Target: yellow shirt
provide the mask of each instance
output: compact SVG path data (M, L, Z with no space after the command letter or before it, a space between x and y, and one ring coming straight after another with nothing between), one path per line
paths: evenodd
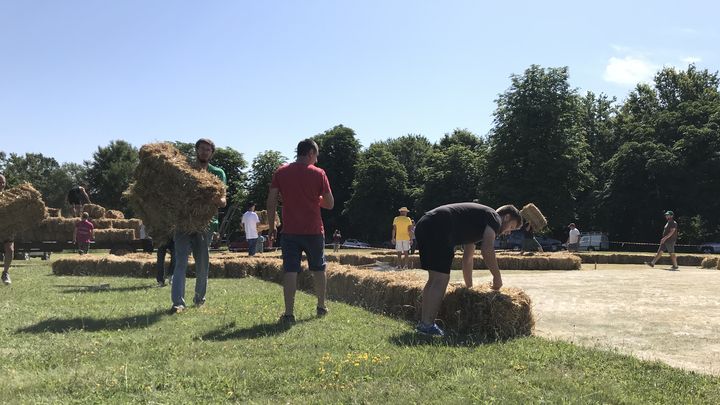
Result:
M398 216L394 218L393 224L396 228L396 232L395 239L398 240L410 240L410 236L408 228L412 226L412 221L409 217L405 216Z

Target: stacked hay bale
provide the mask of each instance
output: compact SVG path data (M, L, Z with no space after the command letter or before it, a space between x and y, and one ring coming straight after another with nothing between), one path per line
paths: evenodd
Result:
M113 228L113 220L111 219L102 218L100 219L93 219L89 221L94 224L94 226L96 230L100 230L111 229Z
M110 219L125 219L124 215L121 211L115 210L107 210L105 213L104 217Z
M156 240L161 241L165 239L174 231L193 232L206 230L209 223L216 214L220 200L225 196L225 186L218 178L209 172L192 167L187 161L184 155L168 142L144 145L140 150L140 161L135 173L135 181L126 192L129 202L145 225L149 234Z
M106 212L105 208L99 205L95 204L85 204L83 207L83 212L87 212L88 213L90 218L93 219L97 219L104 218Z
M133 230L135 239L140 239L140 229L143 223L140 219L133 218L131 219L118 219L112 220L113 228L118 229L128 229Z
M41 195L30 183L24 183L19 186L7 189L0 193L0 238L3 240L13 239L15 235L32 228L46 217L46 208Z
M95 242L127 242L131 241L135 239L135 234L134 230L130 229L98 229L94 231L94 238Z
M27 242L54 241L66 242L72 240L76 222L79 220L76 218L68 218L52 217L50 218L45 218L33 227L19 234L17 239Z
M51 208L47 207L46 209L47 213L47 217L61 217L61 209L59 208Z

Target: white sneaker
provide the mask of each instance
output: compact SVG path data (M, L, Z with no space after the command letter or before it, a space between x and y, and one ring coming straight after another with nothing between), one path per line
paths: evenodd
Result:
M1 278L2 282L6 285L10 285L12 283L8 272L3 272Z

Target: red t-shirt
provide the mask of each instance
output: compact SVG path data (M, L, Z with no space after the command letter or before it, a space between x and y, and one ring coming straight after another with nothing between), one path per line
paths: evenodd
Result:
M305 165L297 162L281 166L274 174L272 180L271 187L279 190L283 200L282 215L282 231L286 234L313 235L324 235L324 230L320 212L319 199L323 194L331 192L330 185L324 170L313 165Z
M90 242L91 232L94 228L94 225L90 221L86 220L80 220L76 225L76 234L77 242L87 243Z

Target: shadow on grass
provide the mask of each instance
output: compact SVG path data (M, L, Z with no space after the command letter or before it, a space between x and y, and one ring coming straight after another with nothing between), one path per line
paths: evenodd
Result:
M158 322L165 316L167 316L167 311L163 310L144 314L120 318L101 319L88 317L84 318L80 317L64 319L53 318L41 321L33 325L18 329L15 333L29 333L36 334L49 332L52 333L65 333L78 330L88 332L129 330L145 328Z
M428 346L473 347L494 343L485 341L466 335L449 334L443 337L433 337L420 334L414 331L412 331L389 337L390 342L398 346Z
M75 293L87 293L110 292L123 292L138 291L152 289L157 287L153 285L136 286L116 287L109 286L104 288L102 285L55 285L55 287L61 288L65 289L61 292L66 294Z
M255 325L251 327L239 329L235 329L236 323L232 322L214 331L208 333L197 339L203 340L224 341L236 339L254 339L273 336L281 334L302 323L310 321L315 318L297 320L296 324L291 324L275 322Z

